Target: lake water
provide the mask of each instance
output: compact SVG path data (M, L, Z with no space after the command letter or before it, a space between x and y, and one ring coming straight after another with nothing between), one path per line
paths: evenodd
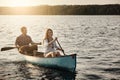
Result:
M26 26L28 29L28 33L32 38L34 42L41 42L43 38L45 33L44 33L46 28L52 28L54 32L54 37L58 37L58 39L66 54L73 54L73 53L77 54L77 62L76 73L71 73L64 71L50 69L31 64L26 62L23 57L17 51L17 49L14 49L0 52L0 80L119 80L120 78L120 16L58 16L60 15L54 16L43 16L35 15L37 16L31 15L1 15L0 18L0 48L10 46L14 46L14 43L17 36L21 34L19 29L23 26Z

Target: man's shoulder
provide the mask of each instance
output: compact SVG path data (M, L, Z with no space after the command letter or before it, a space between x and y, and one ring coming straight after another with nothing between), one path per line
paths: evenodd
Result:
M22 37L22 35L20 35L16 38L18 38Z
M23 36L25 35L20 34L22 35L17 36L20 37L31 37L29 35Z
M17 38L17 40L20 40L24 38L30 39L32 38L28 35L24 36L25 35L19 35Z
M28 35L25 36L30 38L32 38Z

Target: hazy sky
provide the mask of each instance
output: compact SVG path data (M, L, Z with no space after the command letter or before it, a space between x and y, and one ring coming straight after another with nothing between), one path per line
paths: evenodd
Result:
M120 4L120 0L0 0L0 6L26 6L41 5L66 5L64 4L69 5L78 5L93 4Z

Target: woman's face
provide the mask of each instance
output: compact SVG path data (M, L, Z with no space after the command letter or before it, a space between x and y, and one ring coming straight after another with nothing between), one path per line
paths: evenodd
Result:
M52 37L53 33L51 30L48 30L48 37Z

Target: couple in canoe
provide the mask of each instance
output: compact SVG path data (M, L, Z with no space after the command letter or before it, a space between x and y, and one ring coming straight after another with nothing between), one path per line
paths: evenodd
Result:
M39 43L34 43L29 35L27 35L27 29L25 26L21 28L21 30L22 34L16 38L15 45L17 47L19 52L23 54L30 54L28 53L33 54L35 55L37 53L37 49L38 49L37 45L41 45L42 43L41 42ZM63 51L63 49L59 48L56 44L57 38L57 36L54 40L52 36L53 36L53 32L52 29L48 28L46 31L44 39L43 38L43 45L45 49L44 53L44 57L52 57L61 56L60 52L58 51Z

